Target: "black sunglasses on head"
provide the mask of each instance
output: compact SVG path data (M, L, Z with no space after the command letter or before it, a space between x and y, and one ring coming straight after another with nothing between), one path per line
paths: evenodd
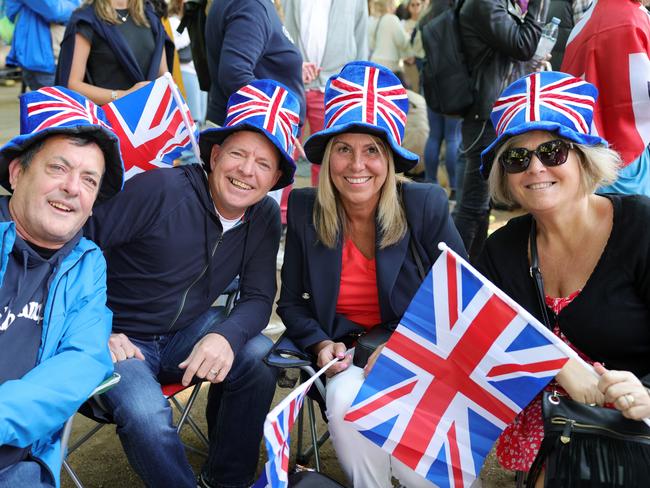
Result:
M530 150L526 148L520 147L511 148L504 151L500 156L499 160L503 168L506 173L519 173L525 171L529 166L534 153L544 166L550 167L564 164L567 160L569 151L574 145L559 139L543 142L536 149Z

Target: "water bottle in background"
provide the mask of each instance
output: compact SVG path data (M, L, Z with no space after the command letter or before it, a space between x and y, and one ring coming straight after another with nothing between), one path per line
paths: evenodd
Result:
M553 17L544 27L535 53L532 59L533 65L539 66L551 52L557 40L558 32L558 28L560 24L560 20L556 17Z

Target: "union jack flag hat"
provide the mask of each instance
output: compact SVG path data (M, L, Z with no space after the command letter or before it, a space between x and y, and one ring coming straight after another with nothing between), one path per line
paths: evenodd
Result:
M379 136L388 143L393 151L396 172L404 172L410 170L417 164L419 157L401 146L407 119L408 105L407 93L400 81L388 68L371 62L353 61L344 66L340 73L331 77L327 82L324 95L325 109L325 118L324 129L312 135L306 142L304 147L307 157L312 163L321 164L327 143L334 135L350 132L360 132Z
M505 89L495 103L491 115L491 119L496 131L497 137L481 154L481 173L487 180L498 147L510 137L537 130L557 133L561 137L579 144L608 146L608 142L596 135L591 135L591 128L594 108L598 95L598 89L593 85L583 80L561 72L548 71L533 73L517 80Z
M20 134L12 139L0 149L0 183L7 191L12 192L9 180L9 163L34 144L52 135L60 134L79 135L90 135L102 150L105 158L105 172L97 198L98 202L108 199L122 189L124 177L124 167L119 148L119 141L109 124L102 108L78 93L63 87L46 87L24 94L20 98Z
M279 151L281 155L280 168L282 175L272 190L280 189L292 183L296 167L292 155L300 121L300 102L296 95L288 88L282 84L273 80L265 79L256 80L241 88L229 97L227 108L227 114L224 127L206 129L199 134L199 144L201 156L206 171L210 172L210 159L212 148L215 144L220 144L232 133L243 130L252 130L265 136Z

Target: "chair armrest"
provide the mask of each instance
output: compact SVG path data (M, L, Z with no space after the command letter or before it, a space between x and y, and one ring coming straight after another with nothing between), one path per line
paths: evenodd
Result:
M302 351L294 344L292 340L283 334L274 345L267 355L264 360L267 365L282 368L298 368L312 366L312 356Z

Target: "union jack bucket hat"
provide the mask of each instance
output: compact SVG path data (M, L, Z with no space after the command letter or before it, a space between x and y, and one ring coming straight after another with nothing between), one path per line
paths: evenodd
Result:
M385 67L371 62L353 61L344 66L340 73L331 77L327 82L324 95L325 109L324 129L312 135L306 142L304 147L307 157L312 163L321 164L327 143L334 136L341 133L356 132L365 133L378 136L388 143L393 152L396 172L404 172L410 170L417 164L419 157L401 146L404 134L409 104L406 90L394 73Z
M296 167L292 155L300 121L300 103L298 98L289 88L278 82L266 78L254 81L240 89L229 97L227 108L227 114L224 127L206 129L199 134L199 146L201 155L206 171L211 172L210 159L212 148L215 144L221 144L232 133L243 130L252 130L265 136L281 153L280 168L282 175L272 190L280 189L292 183Z
M102 108L78 93L63 87L46 87L20 95L20 135L13 138L0 149L0 185L10 192L12 191L9 179L9 163L34 144L50 136L59 134L76 135L90 135L102 150L105 158L105 171L97 198L97 202L103 201L113 196L122 189L124 178L124 167L119 148L119 141L108 122Z
M481 173L484 178L488 179L496 151L508 138L531 131L539 130L557 133L560 137L579 144L608 146L608 142L596 135L591 135L591 128L594 108L598 95L598 89L593 85L583 80L561 72L547 71L530 74L514 82L505 89L495 103L491 115L491 119L498 137L481 153Z

